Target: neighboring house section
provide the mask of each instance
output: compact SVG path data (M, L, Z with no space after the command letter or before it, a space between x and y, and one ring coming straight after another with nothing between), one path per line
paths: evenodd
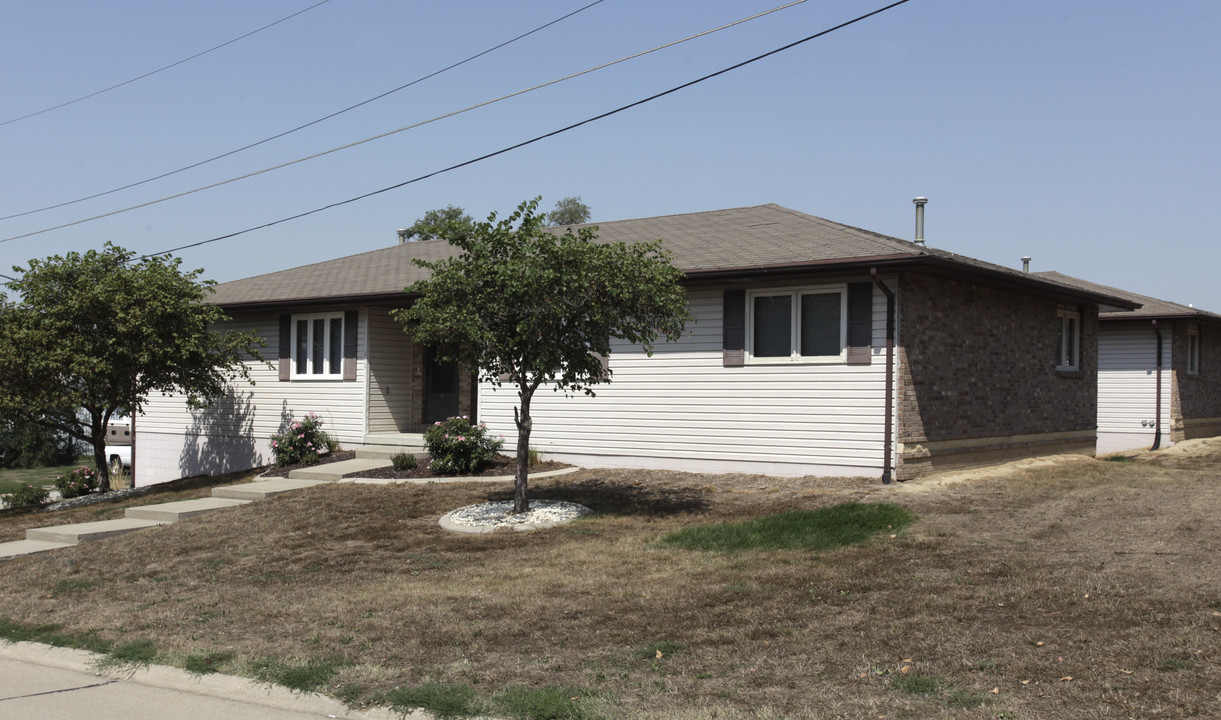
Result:
M609 364L614 381L596 387L596 397L566 397L542 387L534 397L532 443L547 456L584 465L771 473L910 477L931 469L1060 452L1094 453L1099 304L1133 309L1138 305L1115 295L1020 272L771 205L744 208L597 224L598 242L661 240L685 276L693 322L679 342L659 344L650 358L637 346L613 341ZM189 411L180 398L159 398L141 421L139 484L271 462L268 437L308 411L320 413L329 429L347 448L420 433L433 419L461 413L476 416L513 446L516 393L510 386L476 385L471 375L440 363L409 339L389 313L414 301L402 290L425 275L411 260L447 258L456 250L444 241L417 242L219 285L213 300L233 315L235 326L256 327L267 340L267 364L251 363L255 386L235 385L229 398L211 410Z
M1093 283L1054 272L1035 273L1055 281L1130 300L1141 305L1134 311L1103 306L1099 319L1098 452L1103 453L1166 446L1185 439L1221 435L1221 315Z

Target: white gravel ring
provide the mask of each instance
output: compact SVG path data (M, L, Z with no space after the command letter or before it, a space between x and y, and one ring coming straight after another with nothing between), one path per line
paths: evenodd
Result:
M556 526L574 520L591 512L589 508L579 504L563 501L541 500L530 500L528 513L512 514L514 502L510 501L489 502L463 507L443 515L439 522L443 528L454 532L478 534L493 532L504 529L526 531Z

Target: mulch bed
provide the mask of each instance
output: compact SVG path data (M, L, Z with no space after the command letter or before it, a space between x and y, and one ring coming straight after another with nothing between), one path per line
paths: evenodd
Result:
M414 469L399 471L390 466L382 468L357 472L344 476L351 477L386 479L414 479L439 477L439 474L428 469L430 461L425 459ZM272 468L264 473L263 477L287 477L292 470L328 464L335 462L354 459L356 455L355 451L343 451L324 456L314 465L299 464ZM515 458L504 455L497 455L489 466L479 473L466 475L462 477L492 477L514 475L516 471ZM530 466L529 470L531 474L568 468L573 466L552 461L546 461Z
M412 479L441 477L436 472L428 470L429 460L421 460L420 465L415 468L401 471L395 470L392 466L388 467L354 473L344 476L351 477L387 479ZM463 475L462 477L486 477L509 476L516 474L516 459L503 455L497 455L489 466L479 473ZM572 466L552 461L545 461L528 467L531 474L568 468Z

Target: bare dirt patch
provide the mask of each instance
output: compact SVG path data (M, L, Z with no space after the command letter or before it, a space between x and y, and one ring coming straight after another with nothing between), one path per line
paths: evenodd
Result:
M429 682L462 684L490 693L507 685L571 687L605 699L608 718L827 717L1215 717L1221 702L1221 563L1221 449L1207 446L1123 462L1081 460L975 472L921 493L868 480L588 470L532 483L532 497L579 502L595 513L569 525L533 533L455 535L436 526L439 515L464 505L511 498L511 484L327 485L121 538L15 560L0 573L0 615L22 622L55 622L117 638L155 637L163 662L203 653L233 653L220 670L242 673L258 658L341 658L345 664L329 688L366 699L380 690ZM677 528L841 503L846 499L895 502L919 516L915 525L869 542L829 552L787 551L722 554L667 549L657 540Z

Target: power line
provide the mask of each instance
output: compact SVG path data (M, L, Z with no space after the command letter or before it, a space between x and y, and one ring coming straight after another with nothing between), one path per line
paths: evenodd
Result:
M812 35L712 73L629 104L516 144L394 185L256 226L197 242L142 256L138 259L189 249L271 227L365 199L489 159L567 132L580 127L606 118L696 85L845 28L909 2L909 0L898 0L893 3Z
M65 102L1 122L0 127L14 123L62 108L102 94L133 83L190 61L215 51L277 25L329 2L331 0L322 0L295 13L208 49L138 76Z
M465 64L543 30L605 1L596 0L580 8L533 29L469 57L395 88L360 102L280 133L204 160L142 180L101 192L31 210L0 217L1 221L38 213L71 205L111 194L159 180L230 156L275 140L325 121L378 100Z
M794 0L786 4L739 20L584 70L499 97L377 135L273 166L207 185L131 206L66 223L0 239L0 243L21 239L78 225L154 205L267 173L344 150L484 107L556 84L723 30L805 2L808 0Z

